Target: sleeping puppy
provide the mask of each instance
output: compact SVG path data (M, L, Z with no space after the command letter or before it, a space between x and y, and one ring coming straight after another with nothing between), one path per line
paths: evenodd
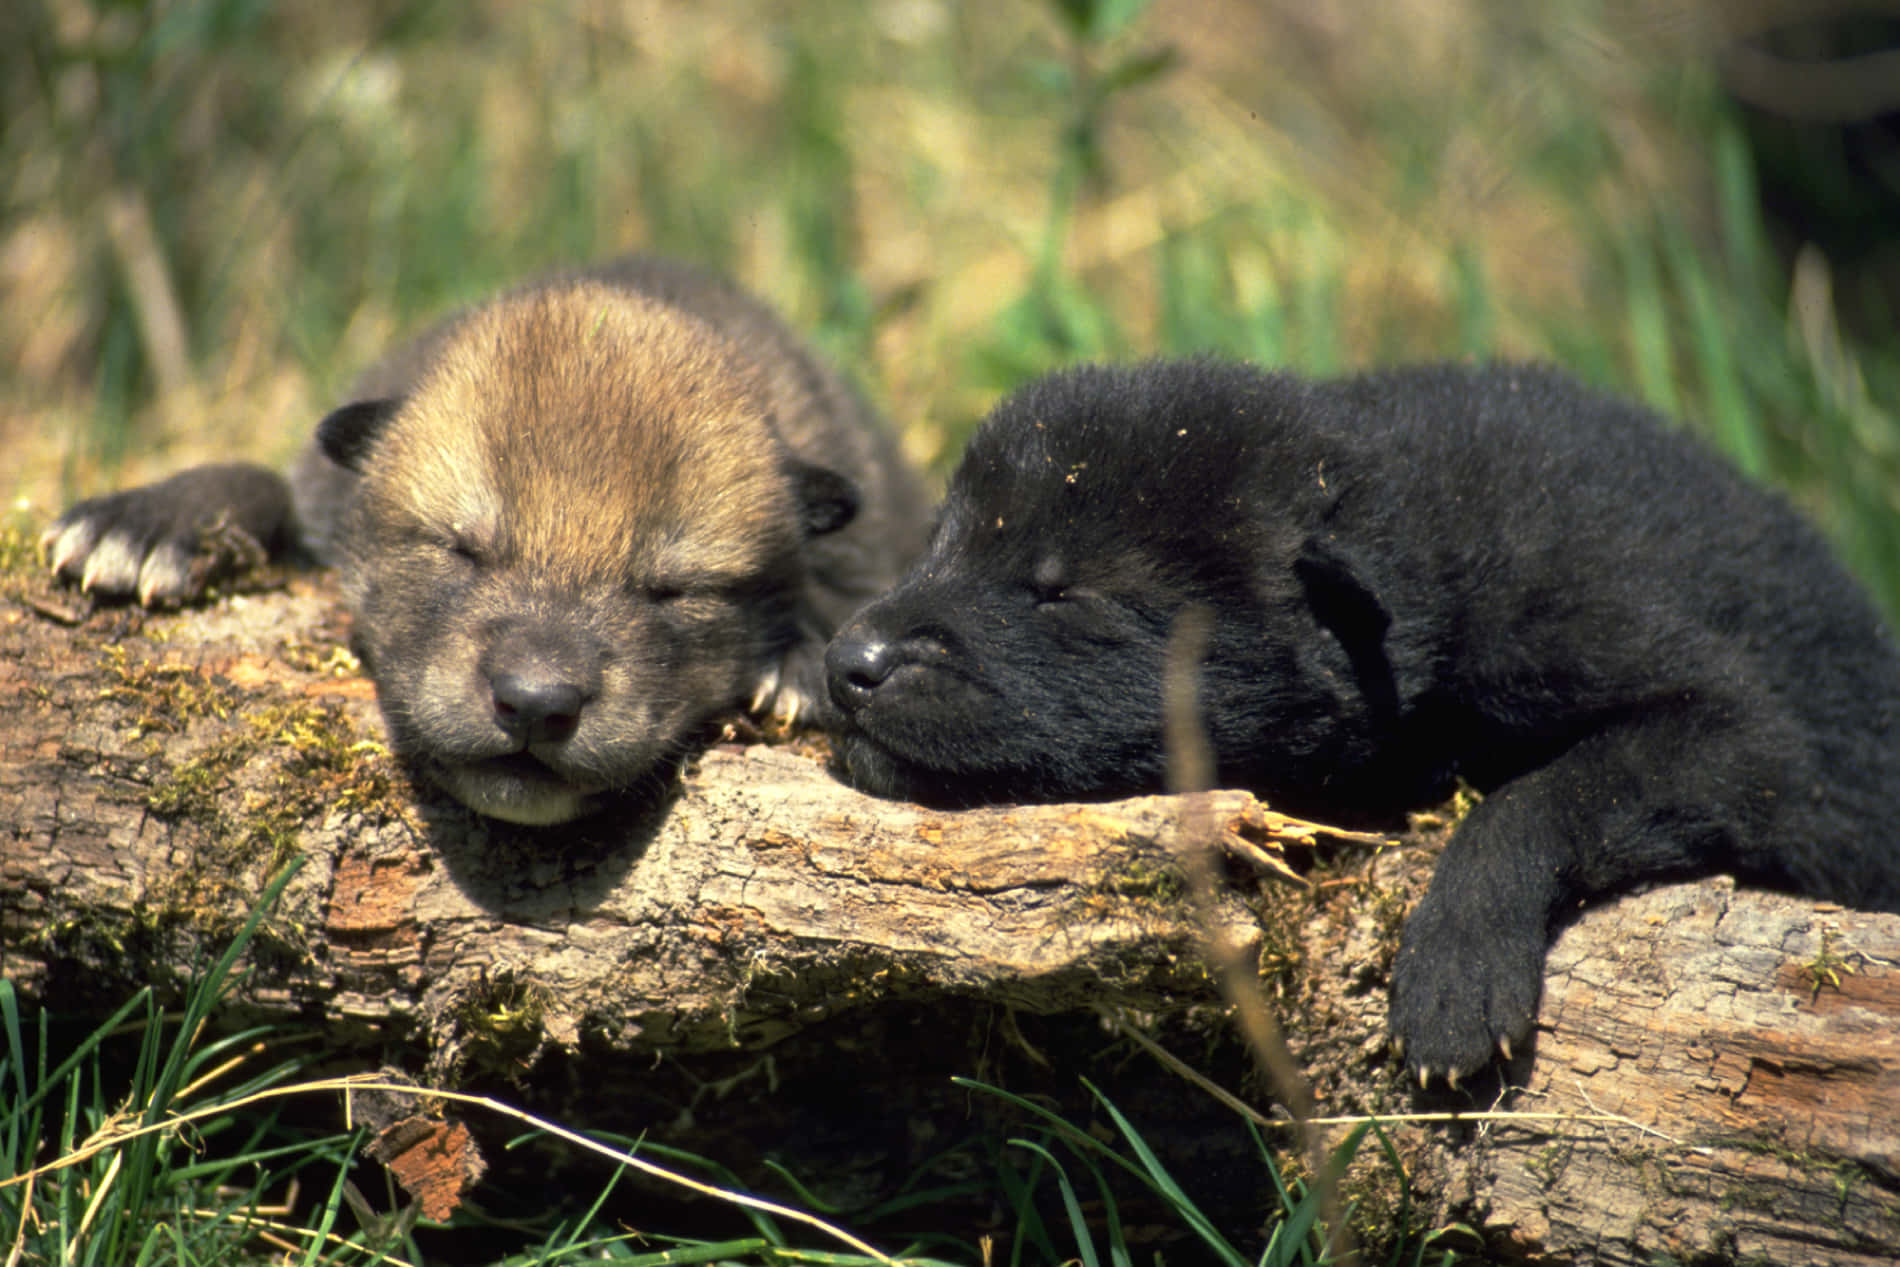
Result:
M923 540L927 501L893 440L862 401L761 304L725 281L663 258L635 256L525 285L447 319L366 371L348 402L325 417L289 479L255 465L212 465L74 506L43 537L52 571L94 593L168 604L200 597L232 538L254 557L302 549L337 567L394 748L474 811L519 824L555 825L660 788L713 720L748 706L790 720L824 697L823 645L847 614L892 581Z
M1393 976L1389 1019L1396 1042L1422 1078L1470 1072L1529 1036L1553 923L1580 903L1657 879L1717 873L1872 909L1900 910L1900 660L1871 603L1797 514L1651 415L1540 368L1419 368L1319 382L1232 365L1194 362L1070 370L1036 382L1003 403L970 442L923 560L836 636L826 657L843 777L875 793L941 804L1120 796L1163 786L1163 652L1176 615L1197 603L1215 618L1198 693L1221 784L1250 788L1292 810L1360 818L1432 803L1463 777L1486 795L1457 829L1404 933Z

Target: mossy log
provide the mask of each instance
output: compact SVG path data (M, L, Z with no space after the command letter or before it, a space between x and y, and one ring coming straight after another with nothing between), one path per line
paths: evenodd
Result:
M1351 1178L1362 1235L1377 1240L1400 1203L1378 1183L1405 1183L1418 1229L1463 1224L1444 1245L1534 1261L1884 1263L1900 1258L1900 921L1710 882L1664 888L1582 913L1553 946L1536 1045L1480 1086L1421 1095L1405 1083L1383 1040L1384 982L1398 924L1430 873L1432 831L1414 832L1397 848L1316 843L1243 792L1210 793L1201 816L1173 798L945 813L866 798L831 781L812 743L716 743L649 811L575 830L517 830L474 817L415 781L382 749L372 690L348 657L333 586L308 577L178 614L92 607L14 567L0 611L0 965L25 998L70 1013L102 1008L142 983L178 991L206 948L231 935L273 869L294 855L305 862L255 944L233 1010L322 1028L337 1063L371 1068L392 1055L437 1085L495 1083L567 1113L570 1124L656 1131L688 1114L654 1087L683 1077L705 1148L707 1086L744 1098L739 1072L776 1058L771 1105L782 1108L802 1067L903 1119L866 1127L900 1133L958 1098L942 1071L1004 1075L993 1043L1037 1058L1059 1018L1168 1034L1170 1019L1227 1009L1201 951L1209 934L1242 943L1323 1115L1499 1110L1503 1116L1390 1125L1405 1179ZM1202 834L1285 853L1305 882L1285 881L1230 856L1214 910L1192 900L1177 851ZM755 1098L733 1131L787 1129ZM1144 1059L1149 1083L1187 1086ZM1262 1109L1268 1093L1235 1078Z

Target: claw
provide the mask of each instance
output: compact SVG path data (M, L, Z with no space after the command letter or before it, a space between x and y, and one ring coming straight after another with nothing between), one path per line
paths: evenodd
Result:
M178 599L184 596L190 588L190 575L189 562L182 551L166 543L148 555L139 571L137 591L140 604L150 609L157 601Z
M1446 1078L1449 1089L1453 1091L1458 1090L1460 1078L1459 1072L1454 1068L1447 1070Z
M1421 1066L1418 1070L1418 1077L1420 1090L1429 1090L1430 1072L1429 1068Z
M1509 1062L1513 1056L1511 1043L1508 1037L1500 1037L1498 1043L1499 1048L1502 1058L1505 1062Z
M787 685L783 665L775 663L761 673L748 706L748 712L755 716L788 728L807 712L810 701L805 694Z
M140 563L128 542L118 534L108 534L98 542L87 559L81 576L80 591L89 593L97 587L109 594L135 590Z
M1403 1062L1405 1046L1405 1039L1401 1036L1393 1035L1391 1039L1391 1043L1395 1056Z
M780 667L774 663L761 676L750 701L748 711L753 714L763 714L777 695L780 678Z
M773 718L782 725L788 727L792 726L805 711L808 701L801 692L789 689L779 691L773 711Z
M91 547L95 534L87 523L82 521L64 525L56 524L43 535L40 542L43 558L50 553L49 570L56 576L64 573L68 566L84 556Z

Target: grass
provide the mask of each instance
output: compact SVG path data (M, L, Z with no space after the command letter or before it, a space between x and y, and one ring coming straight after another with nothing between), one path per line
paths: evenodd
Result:
M303 1228L283 1228L263 1211L297 1174L328 1167L340 1182L353 1152L349 1133L311 1137L280 1131L276 1117L225 1110L289 1080L307 1060L281 1051L295 1036L256 1027L205 1040L203 1030L233 980L238 957L297 867L286 867L267 888L264 899L226 953L205 968L179 1016L160 1014L150 989L141 990L108 1019L71 1042L61 1042L50 1011L27 1022L12 984L0 979L0 1023L6 1042L0 1069L0 1232L9 1262L102 1265L154 1262L217 1262L231 1247L277 1230L318 1244L337 1214L337 1183L322 1216ZM161 1129L188 1106L198 1118L189 1130ZM126 1135L120 1146L96 1147L101 1140ZM35 1170L50 1158L67 1162L57 1169Z
M254 0L21 0L0 19L0 494L40 522L72 497L217 453L283 460L356 372L404 330L534 270L640 246L711 261L765 295L868 387L920 460L944 467L995 396L1041 371L1079 359L1206 351L1320 372L1425 357L1549 359L1691 422L1753 475L1786 488L1829 532L1890 613L1900 610L1900 344L1889 313L1844 326L1828 259L1776 246L1739 116L1712 77L1706 47L1574 0L1526 9L1482 1L1327 10L1229 0L1031 0L967 7L936 0L874 0L859 7L349 0L299 7ZM259 1244L244 1215L301 1173L304 1233L347 1226L351 1136L298 1137L273 1119L232 1115L197 1127L205 1153L163 1132L0 1194L10 1228L48 1262L240 1261ZM253 1047L273 1054L289 1036L255 1031L204 1042L198 1028L233 969L212 964L185 1017L164 1017L143 994L97 1030L26 1015L3 981L6 1178L119 1122L209 1106L299 1077L297 1058L251 1055L230 1086L205 1076ZM1166 1189L1126 1125L1114 1150L1023 1107L1035 1134L991 1171L1026 1228L1048 1184L1066 1217L1013 1247L1011 1261L1127 1261L1115 1224L1076 1217L1112 1174ZM602 1229L584 1205L522 1261L661 1260ZM730 1242L665 1250L667 1261L778 1261L784 1233L743 1222ZM1323 1261L1296 1186L1284 1186L1280 1261ZM293 1261L369 1262L414 1246L297 1240Z
M783 1167L772 1167L805 1210L748 1195L738 1177L714 1161L652 1142L580 1134L488 1098L446 1091L431 1094L464 1116L486 1113L530 1126L508 1146L548 1141L572 1155L599 1154L615 1163L597 1190L524 1224L499 1225L465 1204L444 1224L431 1223L384 1178L381 1216L357 1188L367 1127L322 1133L280 1118L281 1102L406 1089L375 1073L342 1078L310 1076L322 1053L294 1030L253 1028L217 1035L209 1024L243 977L244 953L301 862L279 870L230 944L186 989L182 1014L163 1015L148 988L74 1040L61 1040L48 1010L29 1020L11 983L0 979L0 1240L8 1264L253 1263L364 1265L443 1261L427 1234L461 1225L483 1233L483 1261L515 1267L604 1260L648 1267L686 1263L867 1265L877 1263L1129 1264L1137 1260L1117 1209L1115 1177L1135 1182L1192 1237L1184 1253L1237 1267L1314 1267L1339 1260L1338 1231L1319 1221L1326 1199L1370 1133L1377 1136L1398 1179L1400 1231L1387 1263L1451 1262L1449 1251L1427 1257L1436 1234L1411 1228L1398 1154L1373 1122L1360 1123L1334 1150L1324 1182L1310 1186L1286 1180L1252 1122L1262 1185L1278 1198L1264 1250L1241 1250L1196 1204L1134 1125L1098 1089L1083 1083L1120 1137L1111 1144L1031 1100L970 1079L957 1084L1011 1106L1034 1135L1015 1138L987 1173L939 1180L927 1163L894 1198L858 1214L867 1224L987 1193L1010 1213L1007 1245L976 1244L949 1228L886 1254L823 1217L835 1214ZM626 1167L729 1206L737 1234L710 1241L630 1231L610 1201ZM1060 1200L1053 1208L1041 1198L1047 1179Z
M1279 1208L1262 1212L1270 1229L1263 1249L1241 1249L1199 1208L1136 1128L1098 1089L1083 1082L1121 1140L1119 1148L1026 1099L973 1080L957 1079L958 1084L1013 1104L1039 1134L1008 1141L1031 1158L1028 1168L1001 1167L998 1177L1011 1202L1015 1232L1004 1261L1076 1262L1091 1267L1106 1263L1119 1267L1136 1261L1105 1170L1122 1172L1164 1205L1193 1238L1183 1257L1235 1267L1321 1267L1327 1263L1368 1261L1342 1240L1342 1228L1325 1225L1326 1192L1336 1189L1369 1136L1377 1139L1400 1181L1401 1204L1394 1220L1400 1232L1384 1261L1390 1266L1453 1263L1451 1251L1430 1252L1442 1233L1413 1229L1410 1207L1404 1203L1403 1171L1397 1153L1375 1120L1354 1126L1334 1148L1321 1182L1309 1184L1284 1180L1272 1149L1251 1122L1246 1125L1258 1150L1262 1176L1276 1198ZM1062 1226L1051 1228L1038 1209L1034 1193L1045 1175L1059 1192ZM1057 1147L1087 1176L1086 1186L1073 1181ZM1084 1197L1093 1197L1103 1214L1093 1219L1084 1212Z
M1641 26L1612 27L1582 0L1523 14L1477 0L1330 31L1289 7L1224 0L1029 0L972 10L934 0L890 0L807 15L753 0L710 6L559 7L344 0L319 12L246 0L181 0L137 7L31 0L4 21L0 217L0 432L15 499L46 515L67 498L214 452L283 459L354 373L403 330L534 270L639 245L708 260L760 290L870 388L921 459L945 465L995 396L1033 374L1076 359L1212 351L1322 372L1395 359L1502 356L1548 358L1695 422L1752 473L1786 487L1828 530L1890 610L1900 610L1900 446L1891 407L1900 379L1892 327L1841 331L1827 261L1811 254L1798 269L1769 245L1749 149L1700 47Z

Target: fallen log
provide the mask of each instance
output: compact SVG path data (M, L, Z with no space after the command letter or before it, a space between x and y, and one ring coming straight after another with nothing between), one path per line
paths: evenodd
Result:
M651 807L574 830L522 830L474 816L415 780L382 748L372 689L350 659L332 585L307 577L177 614L93 607L15 567L0 616L0 968L28 1000L69 1012L103 1008L140 983L181 990L205 950L231 935L272 872L293 854L306 861L258 937L233 1009L321 1026L337 1062L371 1068L396 1049L426 1083L506 1086L624 1130L659 1129L684 1117L709 1130L708 1085L727 1095L762 1058L781 1101L799 1072L849 1081L908 1129L965 1099L941 1074L999 1069L992 1040L1039 1060L1064 1016L1108 1045L1117 1029L1179 1036L1183 1016L1218 1026L1225 1008L1202 953L1208 935L1238 941L1260 963L1260 985L1324 1115L1385 1115L1405 1173L1348 1177L1363 1237L1378 1240L1399 1183L1424 1227L1464 1226L1443 1243L1510 1260L1630 1262L1676 1259L1872 1264L1900 1257L1900 920L1710 882L1659 889L1582 913L1554 944L1536 1044L1493 1079L1456 1095L1415 1093L1383 1043L1384 980L1400 922L1430 872L1430 825L1395 849L1329 844L1240 791L1213 792L1194 814L1176 797L946 813L867 798L831 781L812 742L719 742ZM1300 884L1230 861L1213 910L1191 901L1178 851L1205 844L1202 823L1233 853L1286 850ZM784 1132L756 1098L730 1120ZM1147 1083L1185 1087L1156 1064L1141 1064Z

